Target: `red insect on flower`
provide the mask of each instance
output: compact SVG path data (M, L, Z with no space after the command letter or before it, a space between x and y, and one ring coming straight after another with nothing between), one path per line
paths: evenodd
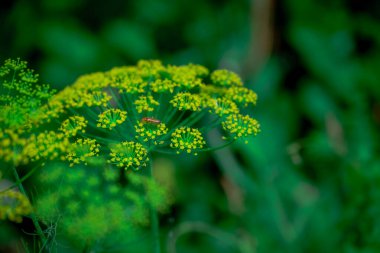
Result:
M145 124L150 124L157 125L161 123L161 121L157 119L148 117L143 117L141 120L142 123Z

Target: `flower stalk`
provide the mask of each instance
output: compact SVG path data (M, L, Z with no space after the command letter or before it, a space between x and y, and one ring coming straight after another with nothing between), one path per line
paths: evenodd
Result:
M36 216L34 212L32 211L30 214L30 219L31 217L34 227L35 225L36 232L40 238L42 243L42 245L41 249L44 248L47 243L47 239L43 232L41 227ZM21 181L15 166L12 166L13 173L15 177L16 181L16 185L17 184L20 191L20 192L26 196L27 196L26 192Z
M151 227L152 238L153 252L156 253L161 253L160 240L159 225L159 221L157 211L155 207L151 204L150 207ZM149 159L148 163L148 167L150 176L154 179L153 168L152 163L152 159Z

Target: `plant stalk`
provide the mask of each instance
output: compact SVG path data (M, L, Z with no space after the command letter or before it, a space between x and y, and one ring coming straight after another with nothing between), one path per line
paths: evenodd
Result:
M156 253L161 253L160 243L159 232L159 224L158 215L156 209L151 205L150 205L151 225L151 229L153 245L153 252ZM150 172L150 175L153 179L153 169L151 157L150 158L148 164L149 168L148 168Z
M47 239L45 236L39 223L36 216L32 210L30 216L34 225L36 229L36 231L42 242L42 248L46 245L47 241ZM16 183L21 193L27 197L26 191L25 190L23 186L15 166L12 166L13 172L17 182Z

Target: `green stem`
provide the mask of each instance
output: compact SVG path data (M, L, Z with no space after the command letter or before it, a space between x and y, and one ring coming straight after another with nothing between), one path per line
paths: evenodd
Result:
M40 166L37 166L35 167L27 173L24 177L19 180L19 182L12 185L5 189L0 191L0 193L6 192L7 191L11 189L19 186L19 184L20 184L31 176L39 167Z
M156 209L151 205L150 204L151 223L151 229L153 244L153 252L156 253L160 253L161 251L160 247L159 228L159 224L158 215ZM150 157L148 164L150 172L150 175L153 179L153 172L152 161Z
M172 125L173 129L174 127L175 129L178 124L179 123L180 123L182 119L186 112L184 109L177 118L176 120Z
M85 133L81 133L80 136L86 138L90 138L95 139L99 142L107 145L109 144L118 143L119 141L119 139L107 138L99 137L101 136L93 134Z
M47 242L47 239L44 234L42 230L35 214L33 213L35 212L31 212L30 216L34 225L36 229L37 234L39 235L43 244L43 248L46 244ZM19 176L15 167L13 166L12 166L14 174L15 177L17 182L20 192L27 197L26 191L25 190L22 184Z
M138 113L134 103L136 99L136 96L133 94L127 94L125 97L126 102L127 104L126 109L127 107L130 111L130 116L134 122L140 121L140 117L141 117L139 113Z
M175 155L178 154L174 151L170 150L156 149L155 148L154 152L165 154L171 155Z
M205 112L203 111L199 112L195 112L189 117L180 123L177 127L179 127L185 125L191 126L200 120L205 114Z
M222 149L230 145L235 141L237 140L233 139L231 141L227 142L226 143L219 146L213 147L197 150L197 152L211 152Z
M204 116L204 113L202 112L194 112L194 113L184 120L178 124L174 126L175 125L171 126L174 128L172 130L168 132L167 136L169 136L178 128L185 125L190 126L197 122L198 120Z
M168 124L171 120L172 118L178 110L176 109L178 108L172 107L168 107L170 108L166 111L164 118L162 120L163 123Z

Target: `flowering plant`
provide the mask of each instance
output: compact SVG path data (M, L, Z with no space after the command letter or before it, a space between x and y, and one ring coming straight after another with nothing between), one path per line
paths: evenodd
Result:
M258 122L243 110L249 111L256 104L257 96L252 90L245 88L239 76L229 70L218 70L211 72L203 66L191 64L180 66L164 65L159 61L139 61L136 66L117 67L105 72L99 72L81 76L75 83L56 94L45 85L35 85L38 76L26 68L26 63L19 61L6 61L0 73L5 80L10 75L9 80L4 81L2 86L7 92L1 96L2 107L0 121L0 158L13 166L18 186L22 186L16 167L31 163L44 164L50 160L58 160L72 167L90 166L98 168L99 176L104 176L104 171L108 168L138 171L145 167L149 167L148 173L152 173L152 152L178 154L184 153L196 155L200 152L215 150L226 146L237 140L256 134L260 131ZM212 148L206 140L207 133L217 128L223 132L223 144ZM155 206L150 204L152 223L157 238L158 223ZM95 176L93 181L87 182L91 187L100 185ZM42 233L37 220L33 220L38 231ZM122 210L122 206L114 204L114 208ZM71 205L70 209L75 210L75 205ZM65 195L72 196L69 190Z

